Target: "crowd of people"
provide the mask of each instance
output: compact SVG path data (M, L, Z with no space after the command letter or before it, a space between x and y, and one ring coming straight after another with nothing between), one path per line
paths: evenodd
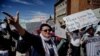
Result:
M88 44L89 43L93 41L89 41L93 38L100 38L100 31L96 31L97 28L100 24L99 22L94 28L93 25L85 27L81 29L76 30L72 32L67 31L66 34L66 39L60 38L56 36L54 35L56 34L51 34L55 32L54 31L51 26L45 23L41 24L40 29L39 27L39 31L37 35L30 33L23 28L21 26L19 23L19 13L17 13L17 15L15 17L6 12L3 12L3 14L5 14L7 16L5 20L3 21L5 22L0 23L0 56L95 56L96 54L95 55L92 49L92 51L88 51L90 48ZM10 26L12 25L14 28L13 30ZM6 26L1 26L4 24ZM95 39L94 41L96 42ZM99 39L98 41L100 41ZM92 43L91 45L93 45Z

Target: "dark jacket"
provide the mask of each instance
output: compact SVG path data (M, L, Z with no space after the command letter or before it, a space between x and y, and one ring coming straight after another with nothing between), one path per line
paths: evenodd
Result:
M26 33L22 36L23 40L27 42L28 43L30 44L28 45L32 45L35 50L35 52L36 50L39 55L40 56L45 56L45 51L43 47L42 40L40 36L34 35L27 32L24 32Z

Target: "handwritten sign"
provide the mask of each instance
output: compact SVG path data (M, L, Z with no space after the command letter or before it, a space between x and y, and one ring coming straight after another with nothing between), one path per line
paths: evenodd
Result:
M84 27L88 26L92 24L94 24L98 22L98 20L95 15L91 9L84 11L70 15L63 18L63 19L65 22L67 27L70 32L75 30L80 29Z
M62 38L66 39L66 33L65 29L63 29L59 26L61 25L56 24L55 27L55 35L56 35Z

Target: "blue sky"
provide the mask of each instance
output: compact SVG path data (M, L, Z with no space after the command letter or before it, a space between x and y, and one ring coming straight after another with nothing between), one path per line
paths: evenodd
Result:
M54 6L55 0L0 0L0 19L4 19L5 17L5 15L1 13L1 11L5 11L11 13L9 14L15 15L17 10L18 12L19 10L20 16L20 18L23 19L32 19L38 17L48 18L50 15L54 15Z

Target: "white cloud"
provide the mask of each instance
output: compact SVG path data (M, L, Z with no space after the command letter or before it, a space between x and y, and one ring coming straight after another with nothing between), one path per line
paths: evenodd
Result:
M12 0L10 1L15 2L27 5L45 5L45 3L41 0L34 0L30 2L23 0Z
M5 8L5 7L8 8L12 8L12 6L3 4L1 6Z
M7 6L10 8L12 8L12 6Z
M24 23L23 22L25 23L32 22L38 22L42 21L38 18L33 18L35 19L20 19L20 22Z
M45 20L46 20L51 16L47 13L46 13L38 11L30 11L27 13L29 13L26 17L25 15L20 17L22 18L20 19L26 19L25 22L27 21L34 22Z
M13 0L11 1L15 2L27 5L31 5L33 4L26 1L20 0Z
M39 5L45 5L45 3L41 0L36 0L36 2L35 3Z
M27 22L25 21L32 22L38 22L44 20L44 21L48 19L49 19L50 15L50 14L44 12L38 11L30 11L26 12L29 13L22 16L21 15L21 19L25 19L22 21ZM52 15L51 15L52 17L54 16Z
M0 6L5 7L7 6L3 4Z
M33 19L36 18L47 19L48 19L50 15L47 13L42 12L38 11L31 11L31 12L33 15Z

